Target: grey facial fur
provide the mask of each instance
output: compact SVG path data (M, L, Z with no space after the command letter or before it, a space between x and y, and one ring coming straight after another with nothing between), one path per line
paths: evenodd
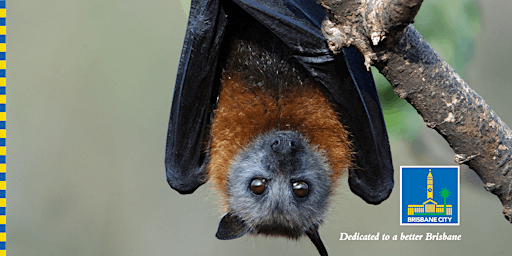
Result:
M326 158L317 148L312 148L300 134L294 131L271 131L256 138L237 155L229 170L228 177L229 209L230 213L237 216L244 221L249 228L249 233L258 234L284 236L292 238L297 238L305 234L308 230L315 229L320 225L325 216L329 201L328 196L331 191L332 183L330 177L331 171ZM309 185L309 192L305 197L301 198L295 195L292 188L292 183L302 181ZM257 178L267 181L264 193L258 195L252 192L250 188L251 181Z

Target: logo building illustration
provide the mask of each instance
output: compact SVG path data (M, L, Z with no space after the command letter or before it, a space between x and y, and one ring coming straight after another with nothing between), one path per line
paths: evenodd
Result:
M460 213L459 208L459 166L448 167L401 167L401 210L400 225L460 225L459 218Z

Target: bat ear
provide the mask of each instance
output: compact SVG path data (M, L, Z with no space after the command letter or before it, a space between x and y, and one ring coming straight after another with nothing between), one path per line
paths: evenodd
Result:
M323 256L328 256L327 251L323 243L320 238L320 237L318 233L318 227L314 227L307 231L306 233L317 249L320 255Z
M229 240L238 238L244 235L249 231L249 227L245 224L246 223L237 216L230 214L232 213L228 213L221 219L216 235L216 237L221 240Z

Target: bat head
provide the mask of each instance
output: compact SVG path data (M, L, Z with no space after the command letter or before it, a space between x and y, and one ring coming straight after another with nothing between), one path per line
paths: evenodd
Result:
M248 86L247 81L239 78L234 74L226 74L220 94L217 108L211 130L209 173L209 179L221 194L227 213L221 221L216 236L220 239L235 239L247 233L294 238L308 235L321 253L325 250L317 231L326 214L331 196L342 173L350 165L351 151L348 136L331 104L319 88L307 81L294 89L282 90L277 94L263 88Z
M323 220L328 204L328 197L332 185L330 168L323 154L319 153L318 148L312 148L297 132L289 131L271 131L257 138L236 156L230 168L227 183L229 198L229 207L231 215L239 216L248 228L247 231L254 234L274 235L295 238L299 237L311 229L316 229Z

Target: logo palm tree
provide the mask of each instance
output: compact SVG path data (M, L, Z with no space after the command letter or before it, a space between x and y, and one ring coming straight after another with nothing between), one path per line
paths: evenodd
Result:
M450 195L451 192L446 188L443 188L440 192L440 196L444 198L444 213L446 216L446 200Z

